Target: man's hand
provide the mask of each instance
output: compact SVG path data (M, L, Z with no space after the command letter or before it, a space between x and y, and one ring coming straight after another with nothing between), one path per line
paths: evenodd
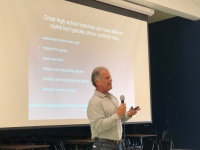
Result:
M137 111L141 110L141 108L140 107L135 110L133 107L134 106L131 106L128 112L128 116L131 117L134 115L136 115Z
M122 103L118 108L116 113L120 118L125 114L126 110L126 104L124 103Z

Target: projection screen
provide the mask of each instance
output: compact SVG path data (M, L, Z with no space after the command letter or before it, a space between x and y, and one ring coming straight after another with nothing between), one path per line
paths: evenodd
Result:
M78 125L89 124L87 117L87 104L95 89L90 80L92 70L98 66L104 66L108 68L111 74L113 81L113 89L109 92L117 97L120 103L120 95L124 95L127 107L134 106L141 106L141 111L128 122L135 123L151 122L151 111L150 92L149 69L148 40L147 22L142 20L129 17L98 9L67 1L57 0L0 0L0 53L0 69L1 73L0 78L0 128L23 127L49 126L68 125Z

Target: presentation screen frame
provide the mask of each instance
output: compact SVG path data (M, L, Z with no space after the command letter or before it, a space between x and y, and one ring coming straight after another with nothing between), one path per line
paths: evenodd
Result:
M151 123L152 119L151 115L150 82L148 39L147 15L141 14L92 0L71 0L67 1L55 0L43 0L45 1L36 0L33 2L29 1L23 2L19 0L18 2L11 2L1 1L0 14L2 27L0 30L0 45L1 53L0 60L2 73L0 81L1 82L0 89L2 93L0 96L1 102L0 117L1 121L0 125L0 129L11 128L30 128L37 127L70 126L89 125L88 119L70 118L66 119L64 113L74 113L73 110L63 113L64 115L57 119L53 118L61 113L59 112L44 120L46 111L42 112L38 111L38 107L53 107L56 105L45 105L37 103L33 103L30 99L36 99L41 102L43 97L42 92L45 96L54 97L53 93L55 89L60 92L59 97L65 97L64 91L76 95L75 88L65 88L64 82L81 82L84 89L86 84L90 86L88 90L91 97L95 89L90 82L90 76L92 69L98 65L102 65L108 68L113 78L113 90L110 92L119 99L120 95L125 95L125 101L129 107L139 105L142 110L137 116L132 118L128 123L132 124L145 123ZM87 11L89 16L91 10L115 16L119 14L119 18L125 18L121 21L134 19L143 22L145 32L132 39L133 43L137 45L145 45L145 52L138 51L138 56L143 55L142 59L138 58L130 61L130 63L144 64L141 70L139 66L134 66L136 74L126 66L121 65L113 68L118 61L122 64L127 62L121 60L121 56L129 57L121 52L114 62L106 63L94 63L91 67L87 67L89 75L78 65L73 68L74 74L69 77L62 75L56 78L53 74L46 74L57 67L61 73L70 72L69 68L63 63L61 68L56 65L49 65L48 61L62 63L69 58L63 56L75 47L80 45L80 40L74 40L74 37L70 38L61 35L61 25L63 30L62 20L67 20L67 14L54 14L52 10L56 10L65 3L79 8L83 7L84 13L86 9L92 9ZM134 74L134 83L139 86L135 87L129 89L135 93L134 102L130 101L132 97L125 93L130 93L128 87L133 85L118 78L119 71L116 67L119 67L121 75L126 78ZM115 38L113 38L112 42L123 38L127 31L118 30L116 25L116 29L110 35L115 34ZM82 104L59 105L58 110L62 107L68 107L75 106L85 111L85 113L87 108L86 103ZM52 82L57 79L62 80L63 87L51 87ZM63 42L74 43L67 47L63 47ZM76 78L80 80L73 80L76 74L87 74ZM109 38L108 34L101 34L101 39ZM77 60L80 59L84 52L77 53ZM36 119L34 115L30 115L30 112L38 112ZM42 85L37 85L37 80L42 80ZM79 9L75 8L73 12L78 14ZM131 47L132 41L125 46ZM39 14L40 10L45 10L43 14ZM124 28L126 28L127 22L123 22ZM120 84L121 90L115 89ZM57 52L56 57L50 54ZM134 42L138 39L145 39L141 41ZM38 30L34 27L44 27ZM55 20L61 19L59 23L54 21ZM56 37L52 32L57 32ZM87 45L82 44L87 50ZM136 26L139 30L142 26ZM83 62L81 66L87 66ZM111 51L110 56L115 53ZM37 16L39 20L34 20ZM80 29L76 34L80 34ZM99 52L99 56L104 54ZM85 97L89 102L89 97ZM57 42L57 45L51 44ZM113 45L107 48L111 49ZM131 28L134 27L132 22ZM83 18L80 22L84 22ZM130 31L136 30L132 28ZM51 29L52 33L48 33ZM63 11L64 7L60 8ZM91 52L91 59L93 52ZM30 81L33 77L35 79ZM32 14L36 9L36 12ZM117 43L115 48L117 49ZM96 45L90 49L96 47ZM144 111L149 113L143 113ZM142 121L140 118L144 118ZM35 90L37 87L38 91Z

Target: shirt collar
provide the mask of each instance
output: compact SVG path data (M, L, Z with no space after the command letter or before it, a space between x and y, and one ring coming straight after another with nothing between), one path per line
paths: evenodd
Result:
M108 94L104 94L96 90L95 91L95 95L99 95L98 96L103 98L106 97L110 97L111 95L108 91Z

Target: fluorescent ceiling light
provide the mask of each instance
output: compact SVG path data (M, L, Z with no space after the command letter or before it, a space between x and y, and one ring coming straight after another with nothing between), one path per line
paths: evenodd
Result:
M95 0L97 1L105 3L116 6L122 8L133 11L144 14L150 16L152 16L154 14L154 10L143 6L139 5L133 3L128 0Z

